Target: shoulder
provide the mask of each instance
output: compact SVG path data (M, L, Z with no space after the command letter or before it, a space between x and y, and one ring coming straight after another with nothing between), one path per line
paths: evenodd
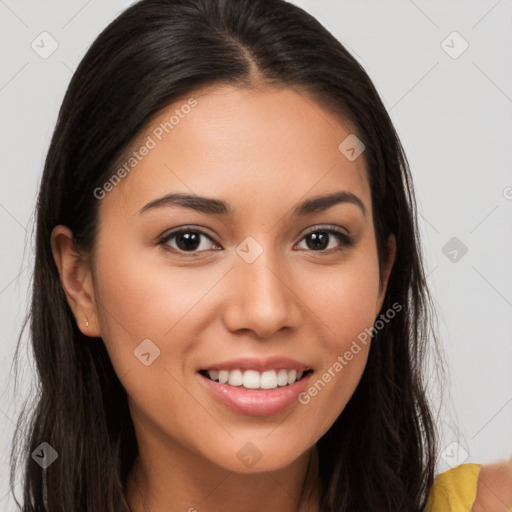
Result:
M507 512L512 511L512 460L485 465L468 463L457 466L437 476L430 493L426 511L431 512Z
M482 467L478 481L476 499L474 503L473 512L485 512L490 510L498 512L509 512L512 508L512 460L510 461L505 461L484 465Z
M475 499L477 491L477 484L482 465L473 463L466 463L455 467L438 475L435 479L434 484L430 492L429 499L426 510L428 512L470 511Z

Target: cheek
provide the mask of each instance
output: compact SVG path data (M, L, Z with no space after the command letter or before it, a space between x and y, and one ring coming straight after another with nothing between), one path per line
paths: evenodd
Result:
M102 336L114 368L129 397L132 415L137 419L148 418L177 437L185 439L189 429L201 429L201 422L207 421L204 411L198 407L187 391L191 385L186 368L197 342L195 333L201 329L200 319L206 315L204 297L223 275L220 271L173 267L166 260L156 265L154 260L140 254L136 257L120 250L117 246L97 255L97 280L99 287L100 316ZM180 410L180 420L176 421L172 411ZM144 361L144 354L150 354L146 359L147 366Z
M315 287L302 291L308 298L307 303L317 315L317 327L324 333L319 338L318 353L322 353L321 363L299 402L312 414L306 415L305 420L318 436L323 435L343 410L356 388L365 369L371 342L371 331L378 313L379 277L377 254L370 250L365 250L339 267L331 269L312 280L312 276L305 275L304 283L316 283ZM313 418L323 418L320 422Z
M96 281L98 285L97 295L101 325L101 333L114 365L118 367L123 366L119 371L126 371L138 362L134 357L134 351L144 340L149 339L158 347L162 354L168 360L171 355L175 363L186 361L186 355L193 348L194 338L189 322L190 318L201 318L201 311L207 302L204 297L221 279L226 270L220 268L172 266L164 257L156 257L154 252L140 253L118 244L110 247L104 246L97 256L97 264ZM172 342L172 351L166 350Z
M364 329L372 326L378 313L379 293L379 279L378 260L375 251L370 248L357 251L342 264L327 269L306 271L303 274L304 287L302 293L305 302L325 325L329 334L326 339L332 349L342 350L348 341L355 338Z

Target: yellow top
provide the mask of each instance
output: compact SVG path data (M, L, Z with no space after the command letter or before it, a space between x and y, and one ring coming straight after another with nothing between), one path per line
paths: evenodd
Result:
M434 484L431 490L428 503L426 508L426 512L470 512L476 497L478 478L483 464L470 463L466 463L455 467L438 475L435 479ZM512 511L512 506L509 510Z

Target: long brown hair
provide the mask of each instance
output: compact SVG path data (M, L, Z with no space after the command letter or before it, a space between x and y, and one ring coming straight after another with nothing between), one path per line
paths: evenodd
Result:
M11 456L11 486L14 486L18 445L23 469L23 503L16 502L23 512L128 512L124 493L127 477L138 451L125 391L112 366L103 343L93 343L80 332L65 297L51 251L50 236L53 227L62 223L72 230L76 248L89 252L95 243L99 202L92 191L104 184L146 124L175 98L202 86L219 83L245 87L258 83L295 88L351 122L366 147L364 154L371 191L379 261L383 264L388 234L396 235L397 251L382 310L387 312L397 301L404 310L375 333L365 371L349 403L326 434L318 442L322 512L377 511L422 511L433 480L437 449L434 422L425 388L424 359L436 338L431 327L433 315L423 267L411 175L403 149L386 110L367 73L336 38L308 13L284 0L143 0L129 7L97 37L73 75L62 104L45 163L36 209L36 250L30 313L28 319L39 384L36 403L29 418L21 414ZM44 441L59 453L58 461L43 471L30 455Z

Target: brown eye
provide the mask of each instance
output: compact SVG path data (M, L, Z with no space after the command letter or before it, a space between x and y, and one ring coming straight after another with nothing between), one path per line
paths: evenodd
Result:
M207 251L212 249L211 245L215 246L215 244L211 238L203 231L196 228L185 228L170 233L160 240L159 244L164 245L174 252L195 253Z
M305 240L307 249L317 252L323 251L338 250L345 248L345 247L353 245L354 241L350 236L343 232L336 229L328 228L330 229L324 229L316 228L305 235L302 240ZM332 245L333 238L338 240L338 244Z

